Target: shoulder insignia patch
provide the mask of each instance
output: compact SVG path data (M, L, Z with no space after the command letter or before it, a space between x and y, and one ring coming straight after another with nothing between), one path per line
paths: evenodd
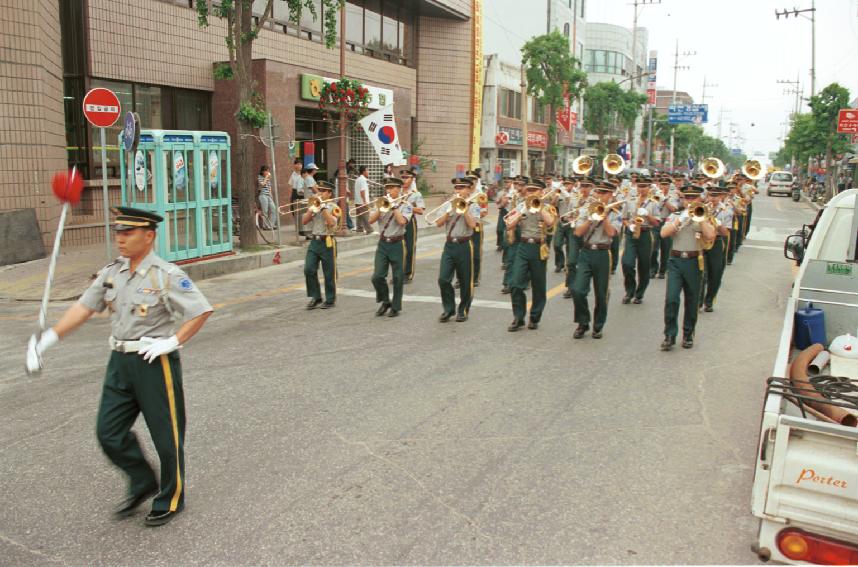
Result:
M193 289L193 284L189 278L185 277L186 278L182 278L179 282L179 287L184 291L189 291Z

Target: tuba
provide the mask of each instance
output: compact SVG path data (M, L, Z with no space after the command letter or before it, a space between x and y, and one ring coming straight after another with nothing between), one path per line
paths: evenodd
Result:
M603 170L606 175L619 175L625 168L625 160L618 154L612 153L605 156L602 162Z
M719 159L715 157L710 157L705 159L704 159L701 165L701 172L711 179L719 179L725 175L726 168L723 162Z
M766 175L763 169L762 163L757 160L749 159L743 165L741 169L743 175L754 181L761 179Z
M583 155L578 157L573 161L572 168L574 173L578 175L589 175L595 165L591 156Z

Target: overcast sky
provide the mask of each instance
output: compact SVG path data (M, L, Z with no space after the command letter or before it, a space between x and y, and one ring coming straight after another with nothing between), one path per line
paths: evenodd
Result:
M747 152L762 151L767 153L778 149L786 120L794 105L795 96L783 93L792 86L777 84L777 80L801 80L805 98L810 95L811 22L801 16L776 19L775 9L810 8L812 0L662 0L660 4L639 6L639 26L649 29L649 50L658 50L658 88L672 89L675 45L678 38L680 52L695 51L697 55L681 58L680 65L690 69L678 71L677 90L689 92L699 104L705 79L711 86L706 88L706 101L709 105L708 133L716 135L720 108L724 107L722 138L727 141L730 121L745 139L741 146ZM858 98L858 0L816 0L816 91L835 81L850 90L850 99ZM499 53L502 60L514 62L520 59L520 47L528 38L545 32L547 2L543 0L484 0L484 53ZM633 19L632 0L586 0L587 22L605 22L631 27Z

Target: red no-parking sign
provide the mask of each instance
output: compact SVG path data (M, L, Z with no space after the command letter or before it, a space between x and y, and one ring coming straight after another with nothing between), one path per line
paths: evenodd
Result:
M83 111L86 118L93 126L104 128L112 126L117 120L120 114L120 104L118 99L115 94L111 90L104 88L94 88L87 93L83 100Z

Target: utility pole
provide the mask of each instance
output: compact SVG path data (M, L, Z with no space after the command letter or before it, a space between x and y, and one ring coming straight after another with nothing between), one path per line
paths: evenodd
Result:
M800 9L794 8L793 10L785 9L782 11L775 10L776 20L783 16L788 19L790 15L797 17L801 16L810 20L812 25L812 45L811 54L812 58L810 71L811 81L811 97L815 96L816 67L815 63L816 59L815 20L815 0L811 0L811 8ZM810 17L801 14L810 13Z
M783 92L785 94L795 94L796 96L794 107L793 111L792 120L794 120L798 113L800 102L800 92L799 88L800 82L797 76L797 79L793 81L789 80L777 80L776 83L790 85L790 88L785 89Z
M275 148L276 138L274 125L271 110L268 113L268 136L271 164L271 169L273 184L275 205L277 213L275 218L274 229L277 233L277 245L282 247L282 238L280 228L280 216L279 209L280 205L276 169Z
M638 6L660 4L662 0L633 0L633 13L632 40L632 51L631 58L632 66L628 74L631 79L636 73L637 67L636 62L637 54ZM634 125L628 132L630 155L634 158L638 153L635 148ZM629 91L635 90L634 79L632 78L629 85Z
M552 4L554 0L547 0L547 29L546 33L551 33L551 22Z
M706 97L706 90L708 87L715 88L716 88L720 85L709 83L707 83L706 78L704 75L704 79L702 89L701 99L700 103L705 105Z
M527 95L527 83L524 64L521 67L521 80L520 84L521 92L522 133L522 159L521 174L525 176L529 176L528 136Z
M687 65L680 68L679 61L680 56L686 57L696 55L696 52L689 52L687 51L680 54L679 49L678 37L676 40L675 52L674 73L672 100L672 105L676 105L677 76L679 68L688 69ZM669 170L673 173L674 167L675 133L675 126L671 128L670 147Z

